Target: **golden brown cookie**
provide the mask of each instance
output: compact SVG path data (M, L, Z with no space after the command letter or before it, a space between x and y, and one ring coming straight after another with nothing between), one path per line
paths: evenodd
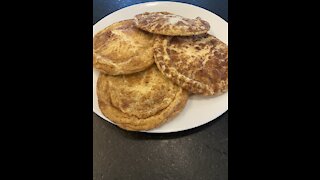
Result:
M152 129L161 125L184 108L188 98L188 93L181 88L177 86L168 79L164 77L155 65L146 70L129 75L112 76L101 73L98 79L97 86L98 104L103 114L109 119L122 128L129 130L136 130L136 131Z
M155 61L160 71L167 77L181 87L192 93L206 95L216 95L227 91L228 87L228 46L214 36L207 34L203 35L184 37L157 36L155 44Z
M154 63L153 54L153 46L154 40L153 35L147 32L141 30L135 27L132 19L130 20L126 20L115 23L101 31L94 36L93 42L94 50L93 55L93 59L94 67L100 71L107 74L112 75L130 74L144 70L149 67Z
M195 19L184 18L184 17L167 12L151 12L153 13L145 12L147 13L140 14L135 16L135 23L137 27L143 30L156 34L174 36L186 36L203 34L209 31L210 27L209 23L205 21L198 17Z

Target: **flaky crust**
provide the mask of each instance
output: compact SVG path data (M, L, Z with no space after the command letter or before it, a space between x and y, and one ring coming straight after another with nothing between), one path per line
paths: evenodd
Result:
M197 35L205 33L209 31L210 27L209 23L205 21L198 17L195 19L184 18L184 17L167 12L151 12L153 13L145 12L147 13L140 14L135 16L135 23L137 27L145 31L147 31L156 34L172 36L184 36Z
M114 75L129 74L137 72L142 71L149 67L154 63L153 54L153 47L154 39L152 34L146 32L139 29L135 27L132 19L126 20L115 23L101 31L94 36L93 43L94 48L93 57L93 63L95 68L102 72L110 75Z
M150 68L142 72L129 75L117 76L111 76L101 73L98 79L97 87L98 102L101 112L109 119L123 129L139 131L149 130L159 126L180 112L184 107L188 99L188 93L174 84L160 73L155 65Z
M162 73L176 84L194 94L209 95L218 95L228 90L228 46L212 35L205 34L203 35L184 37L179 37L157 36L155 43L155 61L159 69Z

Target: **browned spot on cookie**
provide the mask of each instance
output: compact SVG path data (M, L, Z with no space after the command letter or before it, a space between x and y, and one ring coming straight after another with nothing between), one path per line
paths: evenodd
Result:
M199 46L202 50L206 45L207 47L207 44L201 43L199 43Z

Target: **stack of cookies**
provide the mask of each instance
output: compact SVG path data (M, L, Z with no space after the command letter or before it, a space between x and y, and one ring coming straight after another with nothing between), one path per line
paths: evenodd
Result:
M133 131L143 131L152 129L158 127L182 111L186 104L189 96L193 94L198 95L209 96L218 95L227 91L228 87L228 46L212 35L207 34L210 28L210 24L200 18L192 19L186 18L167 12L151 12L137 15L132 19L122 21L112 24L95 35L93 41L94 45L93 60L94 67L101 72L100 73L97 84L97 92L99 107L103 114L121 128Z

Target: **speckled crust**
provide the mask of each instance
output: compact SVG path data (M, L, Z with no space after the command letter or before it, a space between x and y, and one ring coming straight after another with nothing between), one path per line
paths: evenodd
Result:
M129 74L137 72L142 71L149 67L154 63L153 54L153 47L154 39L153 35L147 32L141 30L135 27L132 19L130 20L126 20L115 23L101 31L94 36L93 43L94 48L93 53L93 63L95 68L102 72L110 75L114 75Z
M98 79L97 86L98 103L101 111L108 118L120 127L124 129L138 131L149 130L159 126L170 119L184 108L188 98L188 93L163 76L157 68L155 64L147 70L129 75L116 76L112 76L101 73Z
M203 20L199 17L195 19L184 18L184 17L167 12L151 12L153 13L145 12L147 13L140 14L135 16L135 23L137 27L145 31L147 31L155 34L173 36L186 36L203 34L209 31L210 27L209 23Z
M176 84L194 94L207 95L218 95L228 90L228 46L212 35L205 34L203 35L184 37L178 37L158 36L155 41L155 61L159 69L162 73Z

